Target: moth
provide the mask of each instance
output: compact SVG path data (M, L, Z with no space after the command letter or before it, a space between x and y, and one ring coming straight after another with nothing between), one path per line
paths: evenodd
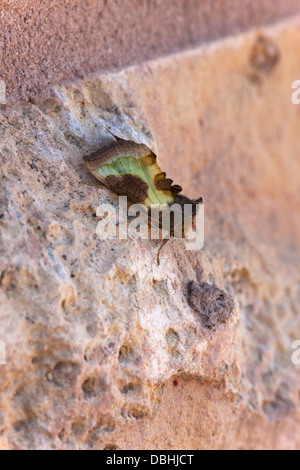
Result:
M185 204L190 204L192 208L192 223L197 213L198 204L203 202L203 198L191 199L181 194L182 187L173 183L172 179L166 177L166 173L162 172L157 162L157 157L153 151L145 145L129 140L124 140L112 134L115 139L115 141L84 157L85 164L89 170L100 182L120 196L127 196L129 202L133 204L143 204L146 208L148 214L149 226L151 222L151 206L169 206L170 209L178 203L181 208L182 217L180 221L180 230L182 230L182 238L186 234L191 224L187 224L183 217ZM175 227L174 216L170 221L170 230L169 237L164 239L158 253L158 265L159 263L159 254L162 248L169 239L174 236ZM178 228L178 218L177 220L177 230Z

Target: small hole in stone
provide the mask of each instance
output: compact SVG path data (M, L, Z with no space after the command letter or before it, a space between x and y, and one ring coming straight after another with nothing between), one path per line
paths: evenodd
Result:
M121 389L121 393L124 394L140 394L142 389L142 387L141 383L134 383L132 382L127 384Z
M82 387L82 388L85 398L96 397L94 396L99 396L105 392L106 386L103 380L98 378L89 378L83 382Z

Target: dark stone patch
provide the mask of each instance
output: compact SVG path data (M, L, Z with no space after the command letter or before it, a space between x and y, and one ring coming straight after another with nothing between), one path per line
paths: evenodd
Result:
M282 400L282 399L277 398L273 401L269 402L265 402L263 405L263 410L269 422L277 422L281 421L285 418L292 413L295 407L293 403Z
M121 416L125 419L130 419L135 418L133 419L139 420L145 418L149 418L149 409L145 406L141 405L137 403L132 403L125 407L121 410Z
M275 67L278 63L280 59L280 54L279 49L276 43L271 38L261 35L259 35L251 51L250 58L250 65L256 70L260 72L266 73L270 73Z
M201 316L203 325L208 328L213 329L219 324L225 323L233 316L234 308L234 299L224 291L212 285L210 285L204 282L199 284L191 280L188 285L188 300L190 307Z
M68 362L58 362L55 366L53 370L48 372L46 375L47 380L54 383L56 385L62 387L70 387L75 385L79 374L81 369L80 365L76 363Z
M104 379L100 377L90 377L83 382L82 386L82 390L84 394L84 398L86 399L95 397L99 399L105 392L107 388L106 384Z

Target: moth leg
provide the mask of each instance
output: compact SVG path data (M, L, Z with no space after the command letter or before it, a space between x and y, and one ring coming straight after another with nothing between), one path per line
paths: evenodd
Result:
M99 184L92 183L80 181L79 184L84 184L90 186L100 188L98 187L103 187Z
M162 243L157 253L157 264L159 267L160 263L160 253L162 249L170 239L168 238L164 238L166 239L163 239Z

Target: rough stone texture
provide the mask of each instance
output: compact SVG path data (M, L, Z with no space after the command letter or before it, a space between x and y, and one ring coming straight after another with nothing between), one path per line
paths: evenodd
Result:
M260 26L300 12L300 5L298 0L217 0L132 0L0 0L0 77L7 85L9 105L16 101L40 98L41 94L48 91L49 85L68 79L81 78L94 71L120 68L130 64L135 64L192 46L244 31L253 26Z
M295 21L253 33L114 73L96 76L85 82L53 88L51 97L38 105L29 104L1 115L0 278L0 339L6 342L7 364L0 366L0 443L6 449L300 449L299 368L291 364L292 341L300 338L299 219L300 200L299 183L300 162L299 119L300 107L291 104L291 82L300 77L300 22ZM186 252L182 240L173 240L162 250L160 267L156 265L157 243L144 241L100 241L96 235L96 208L102 200L116 205L116 197L106 189L77 184L81 181L93 181L81 158L111 138L102 125L107 124L121 136L154 146L163 170L191 196L203 195L206 203L206 248L199 253ZM220 307L225 321L216 321L212 329L200 316L207 298L213 303L205 310L217 318Z

